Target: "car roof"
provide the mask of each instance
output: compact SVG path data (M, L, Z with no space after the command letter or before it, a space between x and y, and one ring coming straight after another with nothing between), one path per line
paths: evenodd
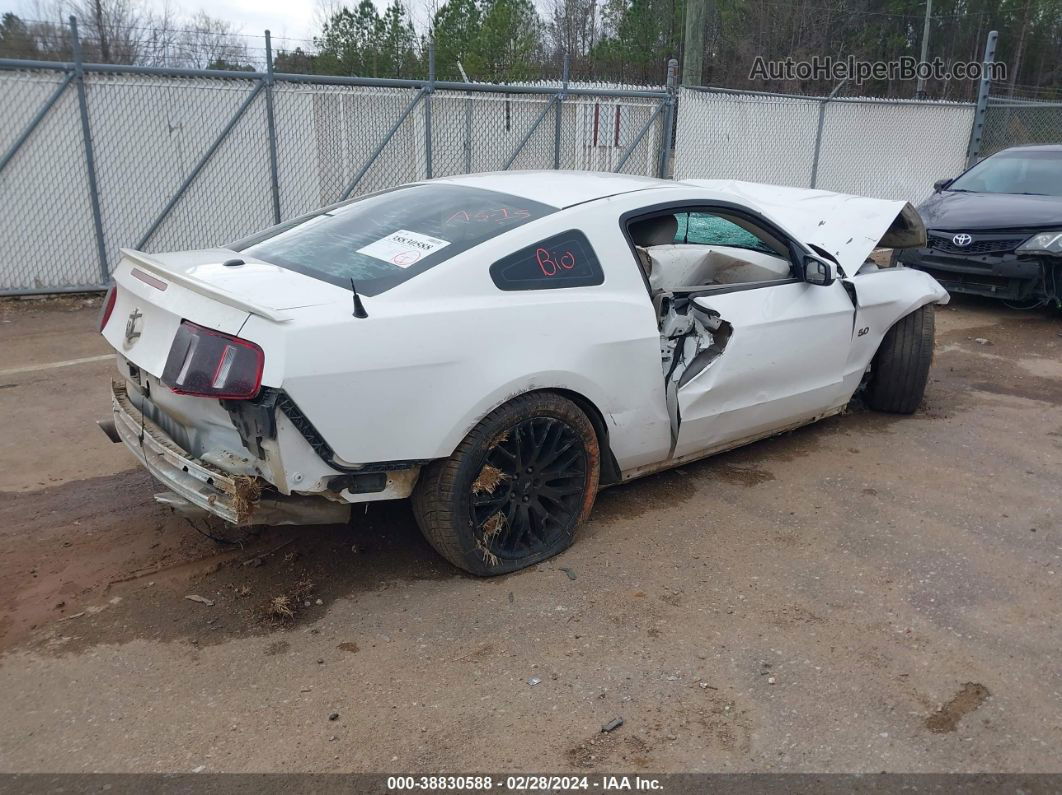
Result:
M555 170L528 171L504 171L454 176L433 180L433 182L467 186L504 193L561 209L591 201L617 195L650 189L671 189L682 186L670 180L603 172Z
M1037 145L1023 145L1011 147L1000 151L1003 152L1028 151L1057 152L1062 153L1062 144L1039 144Z

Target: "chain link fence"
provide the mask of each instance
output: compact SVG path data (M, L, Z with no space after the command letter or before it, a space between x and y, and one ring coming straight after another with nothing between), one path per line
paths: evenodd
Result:
M675 177L679 179L703 177L728 178L826 190L891 199L902 199L916 203L930 194L935 177L959 174L965 161L974 115L973 104L936 102L794 96L691 89L681 89L675 151Z
M123 246L150 252L215 246L335 201L412 181L455 174L512 169L592 169L658 176L666 165L675 98L674 89L567 84L501 86L406 80L388 80L20 61L0 61L0 207L0 295L97 289L106 283Z
M1053 144L1062 143L1062 101L1055 100L1024 99L1011 96L988 97L979 156L984 157L1011 146L1030 144Z
M30 141L22 145L17 157L6 157L0 177L0 256L3 287L41 287L99 284L100 276L83 144L77 95L64 74L21 72L0 91L5 111L0 117L0 148L9 153L42 106L48 105L48 113L39 119Z
M978 104L798 96L699 88L674 91L677 63L671 61L667 88L555 82L503 86L423 80L370 79L272 73L268 35L265 73L81 64L76 45L74 63L0 60L0 240L0 295L97 289L106 283L123 246L154 252L215 246L327 204L406 182L458 174L511 169L582 169L679 178L728 178L919 202L930 192L933 180L959 174L967 163L1011 145L1062 141L1062 101L990 96L985 83Z

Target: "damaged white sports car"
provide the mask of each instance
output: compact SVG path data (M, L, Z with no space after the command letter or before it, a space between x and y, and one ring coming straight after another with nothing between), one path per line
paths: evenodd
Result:
M932 357L934 304L947 302L947 293L926 273L901 267L879 268L867 260L875 246L923 246L926 231L911 205L815 191L724 181L673 181L577 172L509 172L456 177L403 186L314 212L223 248L151 255L125 249L102 318L101 331L117 352L120 379L114 383L112 439L121 439L168 491L157 497L184 510L204 510L235 524L345 522L352 503L412 497L417 520L430 543L454 565L479 575L500 574L536 563L566 548L600 489L837 414L862 387L866 403L879 410L910 413L921 400Z

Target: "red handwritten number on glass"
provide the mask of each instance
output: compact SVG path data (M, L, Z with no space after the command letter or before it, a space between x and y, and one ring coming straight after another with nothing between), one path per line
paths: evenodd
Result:
M544 248L538 248L536 251L536 260L544 276L551 277L555 275L561 270L570 270L575 267L576 261L574 254L569 250L565 250L558 259L554 259L554 255L548 250Z

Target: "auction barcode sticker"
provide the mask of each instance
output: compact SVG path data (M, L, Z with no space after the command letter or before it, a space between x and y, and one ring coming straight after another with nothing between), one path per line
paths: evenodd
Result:
M358 253L373 257L403 268L409 267L425 257L450 244L448 241L404 229L400 229L357 250Z

